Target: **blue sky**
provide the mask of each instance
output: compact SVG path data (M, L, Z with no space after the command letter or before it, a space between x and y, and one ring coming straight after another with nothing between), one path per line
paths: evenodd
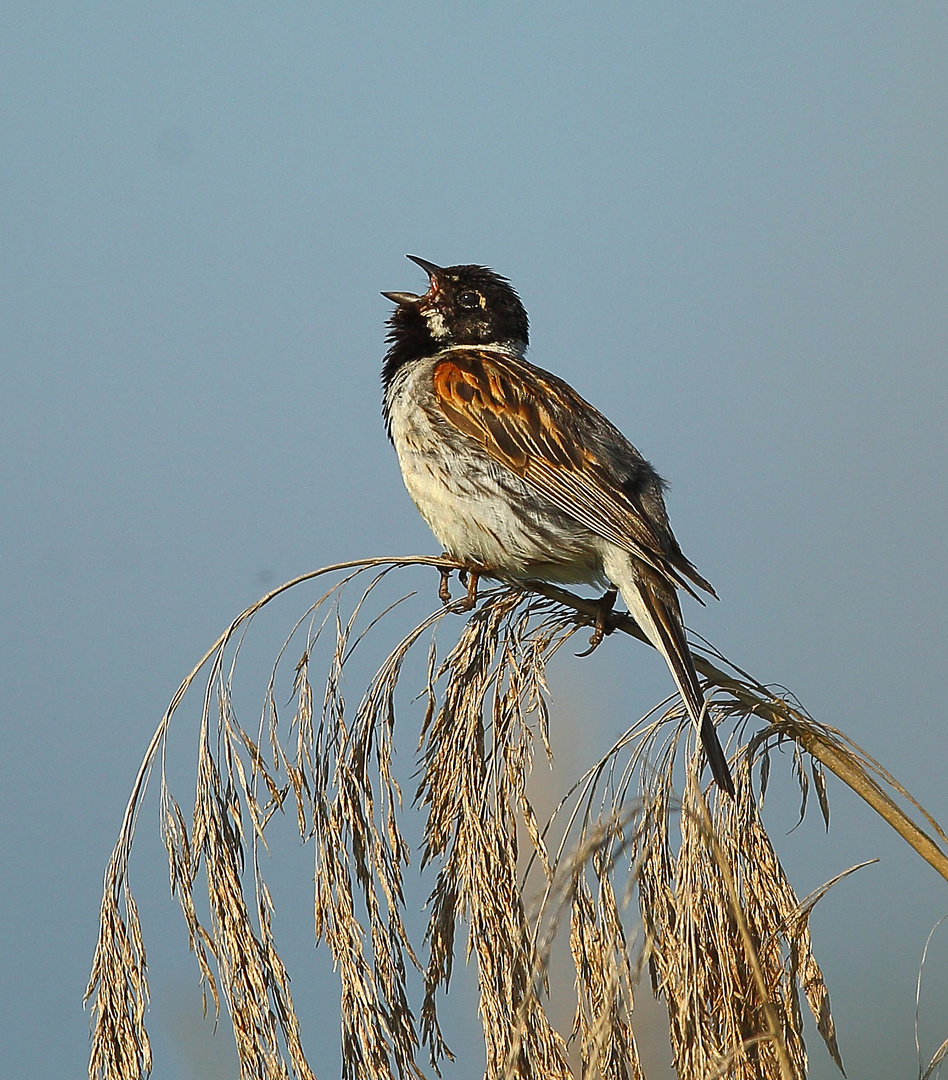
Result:
M948 20L940 4L436 4L14 4L0 16L0 491L2 729L3 961L0 1055L11 1075L81 1075L88 1025L79 1004L93 949L101 877L140 756L175 686L225 624L269 585L344 557L437 550L404 492L379 419L379 370L387 305L379 289L420 289L424 277L403 256L489 264L513 279L532 317L534 361L561 374L603 409L672 482L668 508L683 548L719 591L720 604L685 611L689 623L759 678L789 685L818 719L842 729L887 765L940 820L947 821L945 712L948 269ZM833 825L828 837L812 822L794 834L793 797L774 794L768 821L801 895L861 858L883 860L832 890L812 919L851 1077L912 1074L915 979L927 932L945 912L944 884L832 782ZM132 882L149 915L157 1078L229 1075L226 1031L212 1041L196 1015L195 980L147 809ZM606 674L601 718L584 726L592 754L668 689L663 668L618 646L574 679ZM936 936L922 994L923 1050L945 1038L948 942ZM310 1039L320 1075L333 1075L337 1021L323 1017ZM813 1077L836 1075L812 1034Z

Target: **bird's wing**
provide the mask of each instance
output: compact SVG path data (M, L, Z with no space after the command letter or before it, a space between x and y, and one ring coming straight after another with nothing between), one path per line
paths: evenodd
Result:
M489 457L512 471L561 510L595 534L625 550L694 595L688 580L714 594L712 589L680 551L668 524L661 498L661 480L611 423L561 379L498 350L467 347L451 349L433 365L432 382L436 406L451 425L475 441Z

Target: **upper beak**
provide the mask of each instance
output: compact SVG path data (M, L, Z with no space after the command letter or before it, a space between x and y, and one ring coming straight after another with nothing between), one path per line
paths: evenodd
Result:
M399 305L415 303L423 298L419 295L407 292L384 291L380 294ZM433 285L437 275L443 271L443 267L413 255L405 256L420 266L429 276Z
M445 269L436 264L413 255L405 256L418 265L428 273L429 277L434 278Z

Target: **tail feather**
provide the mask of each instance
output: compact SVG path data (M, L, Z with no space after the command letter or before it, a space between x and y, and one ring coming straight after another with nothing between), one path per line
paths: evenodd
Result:
M650 573L637 572L630 567L630 572L618 574L619 582L609 575L618 586L629 611L664 657L688 711L698 729L714 780L721 789L733 797L735 790L725 754L707 708L685 635L676 594L663 582L654 587L649 579Z

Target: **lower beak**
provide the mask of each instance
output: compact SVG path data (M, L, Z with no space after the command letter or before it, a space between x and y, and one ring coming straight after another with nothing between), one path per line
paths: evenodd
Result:
M383 291L381 295L399 305L404 305L416 303L422 299L421 296L407 292Z

